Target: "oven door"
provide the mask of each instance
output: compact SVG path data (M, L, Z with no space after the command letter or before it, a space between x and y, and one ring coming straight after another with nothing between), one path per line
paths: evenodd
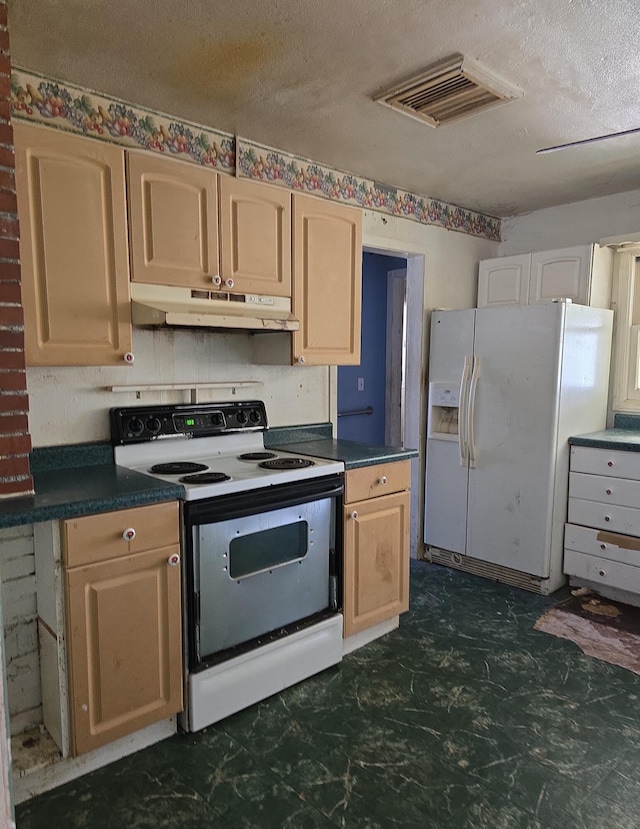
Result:
M337 612L339 608L336 517L341 514L336 505L343 492L343 476L336 475L185 504L186 535L190 548L187 552L187 596L190 668L196 671L236 655L239 648L246 650L286 634L304 623Z

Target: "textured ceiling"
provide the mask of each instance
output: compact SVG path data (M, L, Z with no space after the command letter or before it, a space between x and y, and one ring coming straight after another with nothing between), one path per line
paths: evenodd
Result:
M636 0L320 0L134 0L8 0L12 59L17 65L282 149L350 172L496 216L514 215L549 206L640 188L640 134L536 157L535 149L640 126L640 17ZM372 95L456 51L474 59L523 91L522 99L435 129L372 102Z

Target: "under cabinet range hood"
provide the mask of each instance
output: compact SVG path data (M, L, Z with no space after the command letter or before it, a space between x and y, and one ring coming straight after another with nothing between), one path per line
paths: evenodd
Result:
M291 298L248 294L235 294L132 282L131 289L132 324L140 326L166 326L269 331L298 331L300 322L292 315Z

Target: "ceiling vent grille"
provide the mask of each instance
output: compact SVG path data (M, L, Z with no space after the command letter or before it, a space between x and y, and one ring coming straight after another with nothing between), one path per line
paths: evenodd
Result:
M522 96L522 92L516 88L508 85L476 62L457 54L439 63L395 86L375 96L374 100L434 127L450 122Z

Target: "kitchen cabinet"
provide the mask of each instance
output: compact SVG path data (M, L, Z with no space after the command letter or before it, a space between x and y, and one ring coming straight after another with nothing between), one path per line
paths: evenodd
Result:
M28 365L106 365L122 362L131 347L124 157L123 150L105 143L31 125L16 123L14 129L16 160L16 184L21 236L22 294L25 318L25 357Z
M360 210L324 200L302 195L293 195L293 313L300 323L300 329L292 335L292 363L302 365L358 365L360 361L362 257L362 215Z
M572 445L571 451L568 514L568 522L565 528L564 555L564 573L570 576L572 584L584 585L603 595L633 604L640 604L640 496L640 453Z
M170 502L109 513L87 516L62 522L62 543L66 605L71 753L79 755L173 715L182 709L182 672L178 503Z
M557 298L568 298L578 304L610 308L613 256L610 249L591 244L550 251L503 257L481 261L479 268L477 307L489 307L545 303Z
M343 598L344 636L348 637L408 610L409 587L410 460L406 460L347 470L345 478L344 533L344 583Z
M291 194L283 189L230 176L220 176L211 170L173 159L161 158L142 152L128 152L127 169L132 281L202 290L291 297Z

